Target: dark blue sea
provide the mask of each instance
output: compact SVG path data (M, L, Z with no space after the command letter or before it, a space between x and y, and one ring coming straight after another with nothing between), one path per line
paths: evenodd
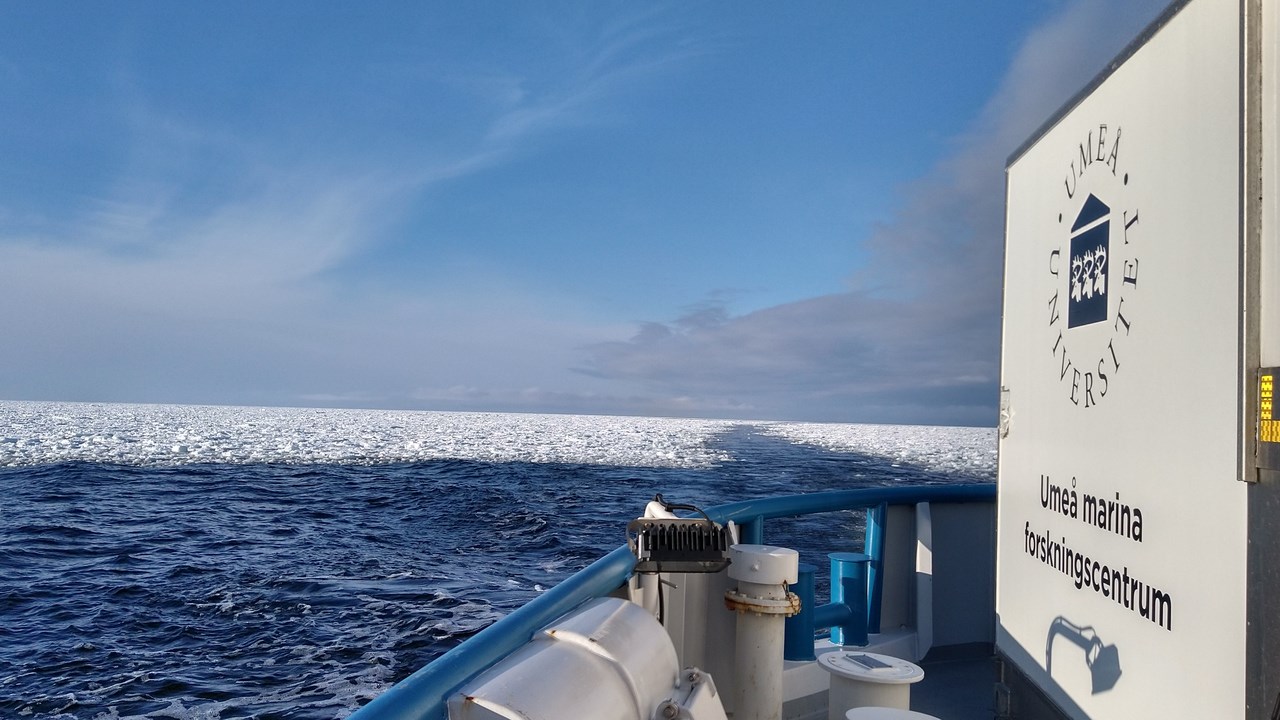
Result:
M704 506L752 497L886 484L992 481L989 462L913 463L880 455L826 448L770 433L759 424L724 424L697 441L717 458L714 462L654 464L439 458L408 462L379 462L375 454L354 462L184 462L11 461L0 476L0 718L341 718L441 653L625 541L625 526L653 495ZM768 528L766 541L797 546L804 561L826 564L821 553L858 546L862 519L849 514L817 520L778 522ZM15 447L34 437L54 448L50 434L11 427L3 439ZM955 444L950 428L931 434L942 445Z

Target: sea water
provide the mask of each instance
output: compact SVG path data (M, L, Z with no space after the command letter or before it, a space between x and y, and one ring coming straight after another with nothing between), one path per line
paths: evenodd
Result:
M990 482L995 473L995 431L985 428L820 424L578 416L138 405L0 402L0 718L341 718L438 655L624 542L626 525L656 492L672 501L707 506L752 497L904 483ZM803 560L821 565L826 550L852 549L860 542L861 516L841 514L769 524L766 540L799 547Z

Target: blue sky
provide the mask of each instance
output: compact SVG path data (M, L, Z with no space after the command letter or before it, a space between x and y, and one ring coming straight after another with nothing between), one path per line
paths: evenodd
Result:
M226 2L2 3L0 14L0 399L334 406L991 425L996 421L1003 169L1007 155L1161 10L1161 0L1025 0L875 3Z

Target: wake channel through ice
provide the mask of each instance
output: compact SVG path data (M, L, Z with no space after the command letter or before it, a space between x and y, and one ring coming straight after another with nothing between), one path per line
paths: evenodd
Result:
M805 423L766 423L760 431L800 444L809 445L837 452L851 452L885 458L899 465L912 465L940 473L953 473L995 479L997 459L996 428L898 425Z

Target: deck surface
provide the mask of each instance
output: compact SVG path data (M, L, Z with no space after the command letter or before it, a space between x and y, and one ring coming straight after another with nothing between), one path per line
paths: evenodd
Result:
M990 646L984 644L960 648L945 648L943 653L932 653L919 664L925 672L925 679L911 687L911 709L948 720L992 720L995 716L995 685L997 678L994 656Z

